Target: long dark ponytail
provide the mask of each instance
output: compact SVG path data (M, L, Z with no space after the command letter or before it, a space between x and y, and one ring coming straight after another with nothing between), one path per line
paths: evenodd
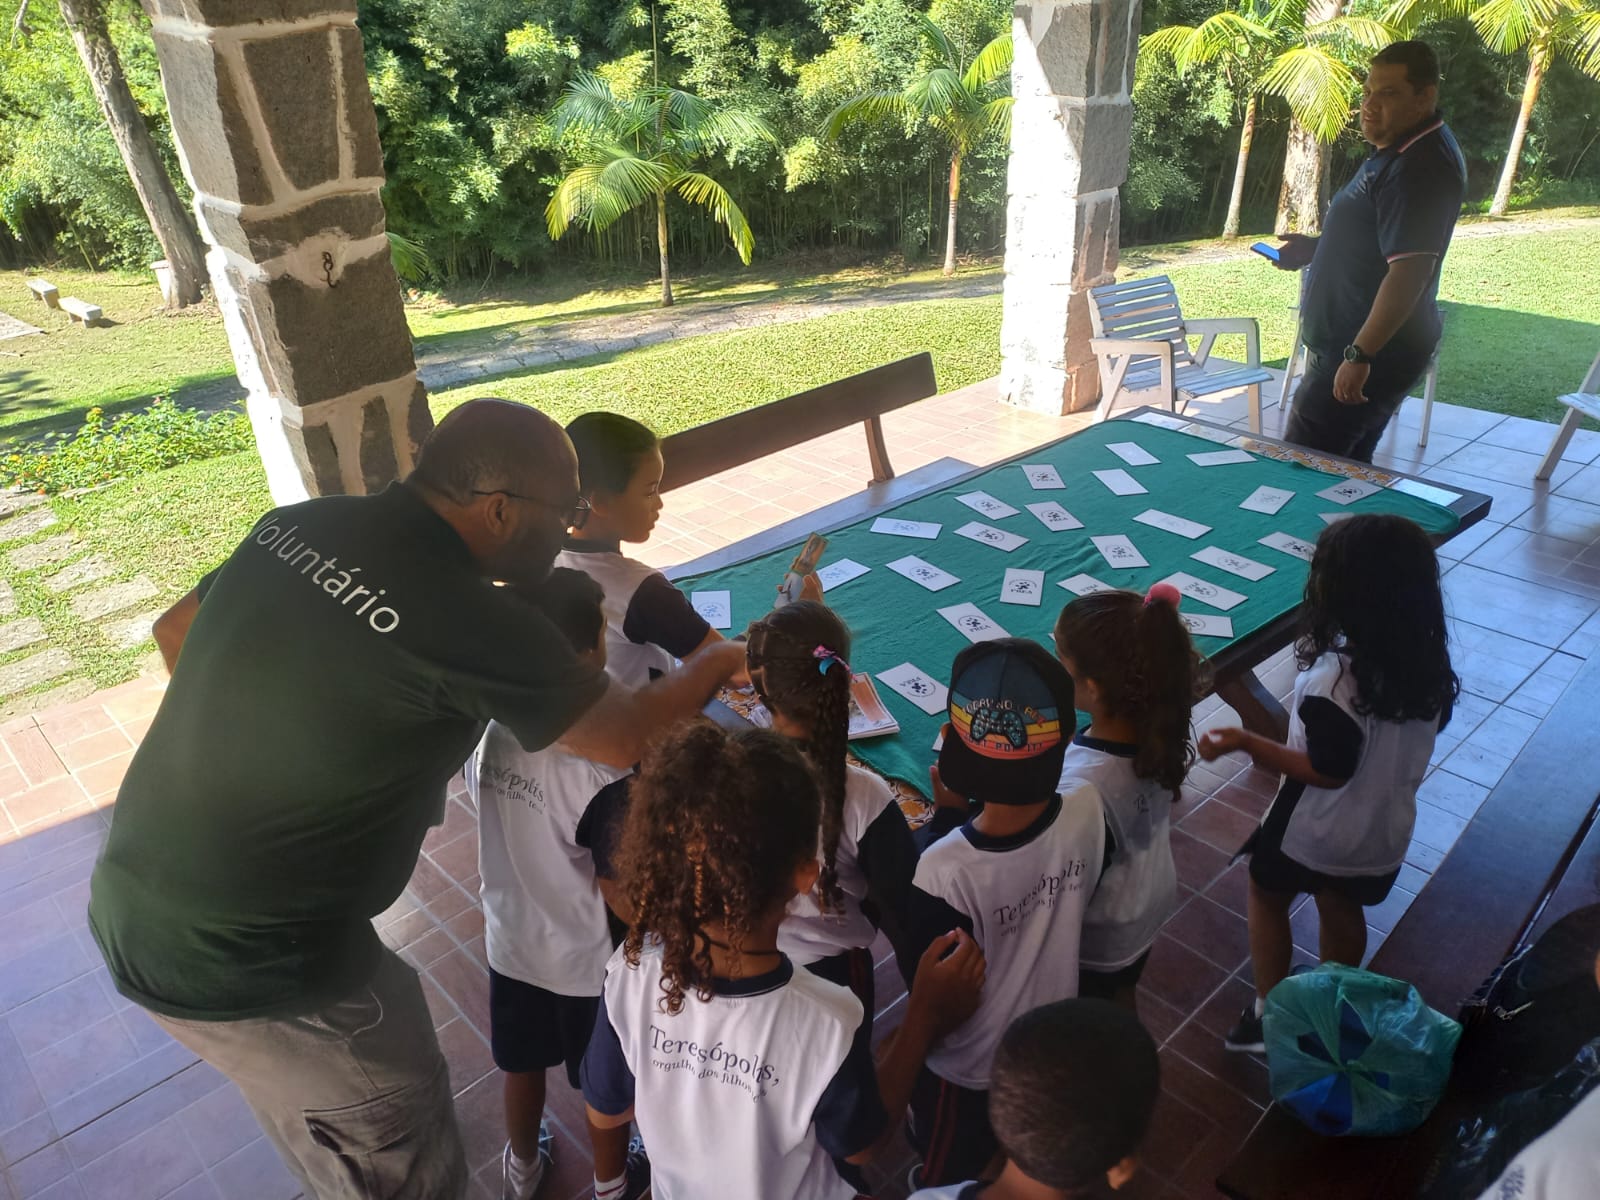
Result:
M752 682L766 707L807 727L809 734L805 748L821 787L821 867L819 890L824 910L838 910L844 903L836 872L837 849L842 828L846 780L851 674L847 662L851 639L848 628L833 610L818 602L800 601L778 608L749 628L747 659Z

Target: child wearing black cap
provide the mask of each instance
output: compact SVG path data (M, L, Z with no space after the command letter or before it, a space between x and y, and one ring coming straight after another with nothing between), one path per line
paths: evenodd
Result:
M935 789L941 804L982 804L981 811L926 849L916 871L909 908L912 947L922 947L955 928L970 933L986 955L988 979L976 1014L933 1046L911 1101L911 1138L923 1157L918 1185L938 1185L976 1178L1000 1150L989 1117L990 1070L1000 1038L1017 1014L1078 994L1078 950L1084 911L1100 877L1105 849L1105 819L1092 786L1063 798L1057 790L1065 750L1075 731L1072 679L1057 659L1034 641L1009 638L975 644L958 655L952 669L949 706Z

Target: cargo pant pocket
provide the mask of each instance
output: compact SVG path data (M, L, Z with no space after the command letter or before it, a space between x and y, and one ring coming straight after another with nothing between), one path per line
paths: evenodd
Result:
M324 1200L455 1200L465 1192L467 1171L453 1110L447 1071L442 1062L438 1071L425 1083L399 1088L350 1106L305 1111L304 1118L309 1139L328 1153L314 1167L319 1196Z

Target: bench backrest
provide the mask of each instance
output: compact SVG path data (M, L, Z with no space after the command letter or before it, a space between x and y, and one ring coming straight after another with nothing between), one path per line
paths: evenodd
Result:
M930 353L925 352L668 436L662 445L666 468L661 490L677 488L859 422L864 422L875 482L893 477L880 420L882 414L937 394Z
M1174 346L1174 366L1186 365L1192 361L1187 341L1183 317L1174 286L1166 275L1103 285L1089 290L1091 323L1096 337L1170 342Z

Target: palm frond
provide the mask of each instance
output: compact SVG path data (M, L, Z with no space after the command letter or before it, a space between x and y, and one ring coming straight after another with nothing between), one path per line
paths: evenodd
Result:
M545 211L547 230L552 240L559 240L573 224L586 224L595 182L604 166L600 162L576 165L564 176L552 194Z
M905 89L903 95L907 105L926 119L935 115L975 110L982 103L977 96L965 86L961 76L952 69L936 68L913 80Z
M1179 57L1174 57L1174 64L1181 74L1192 65L1208 63L1227 58L1245 60L1257 49L1265 49L1276 43L1276 35L1272 29L1237 12L1224 10L1209 17L1197 27Z
M739 146L759 143L778 144L778 138L772 127L762 118L744 109L708 109L706 115L693 126L680 128L672 140L682 152L691 156Z
M1522 49L1542 31L1550 28L1557 22L1566 6L1562 0L1487 0L1471 12L1470 20L1486 47L1495 53L1510 54Z
M1000 78L1009 76L1013 58L1012 34L1008 31L997 36L981 49L963 75L963 83L971 91L978 92Z
M1390 0L1376 14L1378 20L1402 35L1411 34L1428 17L1436 15L1469 15L1477 5L1478 0Z
M943 29L927 15L923 13L919 18L919 32L923 40L934 52L940 66L955 70L959 69L959 55L954 45Z
M860 94L838 106L828 117L823 128L827 140L836 140L846 126L858 122L870 124L891 123L903 124L914 114L902 93L891 91L878 91Z
M1347 124L1357 80L1349 67L1316 45L1292 48L1279 55L1262 79L1260 86L1263 92L1281 97L1287 102L1296 119L1324 143L1332 143Z
M1008 147L1010 143L1014 98L1010 96L1002 96L994 99L985 104L980 114L984 125L988 131L1000 136Z
M1346 15L1334 18L1329 21L1320 23L1307 29L1307 38L1313 40L1333 40L1350 43L1366 51L1377 52L1398 39L1400 31L1381 20L1363 16Z
M663 126L686 131L702 124L712 115L714 109L710 104L694 94L674 88L660 88L654 98Z
M1600 80L1600 11L1584 11L1570 14L1563 19L1558 42L1564 54L1572 64L1585 74Z
M1181 25L1171 25L1162 28L1140 39L1140 53L1148 55L1164 61L1176 62L1180 53L1185 53L1184 46L1196 34L1196 27Z
M688 202L708 209L714 220L725 226L743 263L749 265L753 251L753 235L745 215L722 185L702 173L688 171L674 179L672 185Z
M601 147L596 158L572 168L559 184L546 209L546 221L552 239L558 239L571 224L578 224L593 230L603 230L623 215L667 188L672 181L672 171L661 162L636 156L622 146L610 145Z
M599 75L585 71L578 74L568 85L554 110L553 133L558 138L570 130L576 129L596 134L612 132L619 113L619 104L608 82Z
M399 278L406 283L420 283L433 272L433 264L429 252L421 243L389 230L386 235L389 243L391 262Z

